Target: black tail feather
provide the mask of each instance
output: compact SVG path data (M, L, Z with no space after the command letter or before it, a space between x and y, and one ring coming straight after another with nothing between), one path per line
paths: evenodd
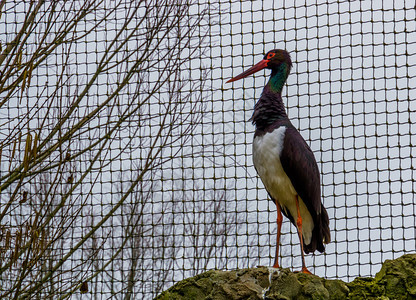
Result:
M326 210L322 204L321 210L321 214L317 215L314 228L312 232L312 236L311 243L308 245L304 244L304 252L309 253L313 252L317 249L321 253L325 251L325 245L323 244L327 244L331 241L330 235L329 222L329 218Z

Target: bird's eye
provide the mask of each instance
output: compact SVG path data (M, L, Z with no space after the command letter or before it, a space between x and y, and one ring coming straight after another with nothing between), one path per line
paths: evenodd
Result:
M275 53L271 52L272 53L268 53L267 58L268 59L270 59L275 56Z

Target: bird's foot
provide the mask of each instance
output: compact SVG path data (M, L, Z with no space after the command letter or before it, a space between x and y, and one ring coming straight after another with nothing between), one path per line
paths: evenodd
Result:
M273 263L275 264L271 267L274 268L279 269L280 267L278 263Z
M293 271L293 273L300 273L309 274L313 275L314 274L310 272L306 267L302 267L301 271Z

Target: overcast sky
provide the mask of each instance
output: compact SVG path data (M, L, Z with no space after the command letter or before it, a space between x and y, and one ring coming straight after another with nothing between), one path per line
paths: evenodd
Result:
M374 275L380 268L380 262L415 250L415 208L414 204L416 153L412 146L416 141L412 134L416 129L414 124L416 107L416 83L412 79L416 74L416 34L414 1L318 1L314 3L302 1L285 1L281 4L275 1L254 1L222 5L228 13L223 15L220 34L213 52L223 56L214 61L214 86L225 89L216 93L216 100L226 109L217 120L235 120L237 125L229 129L235 137L236 148L244 148L236 158L248 169L240 168L234 172L251 178L238 186L247 189L247 202L254 207L258 201L274 227L275 214L271 204L263 200L267 196L260 181L250 179L256 177L251 158L251 141L254 127L248 122L254 103L259 97L269 74L267 70L232 84L224 84L225 79L236 75L261 60L265 52L275 48L283 48L290 51L294 66L283 93L289 117L313 150L322 174L322 190L323 202L329 213L332 241L327 247L325 256L317 256L315 274L353 279L357 275L365 276ZM283 230L291 230L292 252L299 254L294 226L286 226ZM259 194L250 193L250 186L258 186ZM307 264L313 264L312 256L308 255ZM299 256L293 264L300 266ZM269 213L266 208L268 204L273 212Z
M286 49L291 55L294 66L282 93L289 117L314 152L321 173L322 185L322 200L329 214L332 241L326 248L325 254L307 255L306 262L312 272L319 276L351 280L357 276L375 276L384 260L398 257L416 249L415 169L416 165L415 137L416 127L416 42L415 1L236 1L220 1L218 8L213 4L208 38L209 51L199 59L193 60L183 74L199 79L205 67L209 72L204 92L206 109L203 124L194 131L192 141L184 150L190 153L201 146L209 155L196 154L192 159L179 159L162 170L163 186L158 186L157 195L152 200L158 214L165 199L182 189L173 183L192 179L191 191L207 201L216 201L211 189L217 186L226 187L228 197L225 209L227 214L242 216L243 225L235 232L228 233L233 243L228 244L227 269L272 265L274 257L276 211L253 167L252 154L253 125L249 122L254 106L269 76L269 71L265 70L231 84L225 82L262 59L266 52L275 48ZM122 22L118 19L104 24L99 31L80 40L71 58L71 67L66 70L73 81L67 91L76 91L94 71L104 48L110 43L116 29ZM16 101L0 113L1 120L10 127L0 133L0 138L9 134L16 124L7 120L47 99L48 90L42 86L53 82L60 55L34 75L38 97L28 96L23 103ZM108 197L116 197L109 180L133 165L134 159L127 155L122 163L117 160L123 135L131 133L125 130L109 149L107 159L114 155L111 166L117 169L97 176L97 194L91 198L103 201L100 193L112 191ZM285 219L282 232L282 266L298 270L301 266L298 238L294 227ZM117 70L118 74L103 75L91 92L87 105L79 108L80 116L106 96L123 70ZM8 42L7 38L24 13L8 14L0 38L2 43ZM252 237L256 238L257 250L251 252L247 242ZM194 14L209 1L190 7L190 14ZM149 80L159 80L156 70L147 74ZM177 262L176 268L184 268L192 269L192 265ZM130 94L119 95L121 104Z

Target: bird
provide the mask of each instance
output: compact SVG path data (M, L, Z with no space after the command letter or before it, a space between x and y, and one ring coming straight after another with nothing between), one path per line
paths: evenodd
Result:
M253 143L253 164L267 191L271 200L275 203L277 212L277 229L275 258L273 268L279 268L278 260L282 221L283 221L282 212L297 229L300 242L302 263L301 273L311 274L305 263L305 254L312 253L317 250L321 253L325 251L325 245L330 242L330 233L328 213L322 203L321 198L320 172L313 153L309 146L298 131L292 124L288 117L282 98L282 90L289 75L292 65L290 54L286 50L274 49L266 53L263 59L252 67L227 81L227 83L239 80L264 69L271 69L271 75L258 101L256 102L251 120L255 128Z

